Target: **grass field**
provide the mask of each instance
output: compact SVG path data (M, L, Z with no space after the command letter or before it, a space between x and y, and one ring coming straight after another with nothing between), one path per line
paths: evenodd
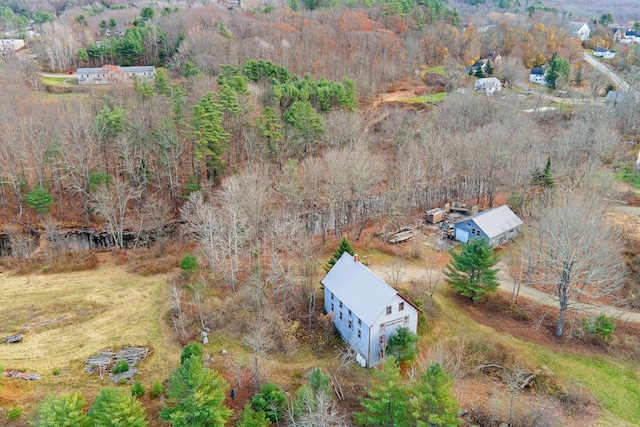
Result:
M0 277L0 292L3 302L0 312L0 337L19 332L24 332L25 338L20 344L3 345L0 354L0 364L3 368L43 374L43 380L29 385L47 394L47 390L57 393L75 390L97 390L110 384L100 381L97 376L84 373L84 360L103 349L116 349L127 345L150 347L153 353L139 366L141 381L150 386L153 381L163 381L179 359L181 348L171 340L172 334L164 316L166 312L166 276L143 277L126 272L123 268L108 262L96 270L62 274L13 276L4 272ZM59 375L53 376L54 369L60 371ZM29 393L26 385L22 393Z
M439 92L441 93L428 94L413 98L410 98L406 100L406 102L413 103L421 103L436 102L440 102L444 100L446 93L444 92Z
M73 76L67 77L42 77L42 82L45 84L55 86L74 85L78 84L77 78Z

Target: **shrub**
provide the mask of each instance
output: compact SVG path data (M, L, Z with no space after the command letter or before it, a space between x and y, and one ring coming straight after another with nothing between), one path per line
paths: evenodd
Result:
M198 269L198 265L197 260L195 256L191 254L184 254L179 264L181 269L185 271L194 271Z
M153 398L157 398L161 396L164 392L163 388L162 383L158 382L154 382L151 388L150 395Z
M614 320L610 317L609 317L604 314L602 314L595 319L591 318L587 319L584 325L585 330L591 334L601 339L610 339L616 327Z
M15 420L21 417L22 411L20 408L14 407L13 408L9 410L8 415L7 415L9 420Z
M407 327L401 327L403 326L397 328L395 333L390 338L387 347L387 353L402 362L410 361L414 359L417 351L416 344L418 340L418 336Z
M116 374L118 373L127 372L129 369L129 365L126 360L118 360L115 367L112 369L112 373Z
M52 374L55 376L59 375L60 373L60 372L59 368L55 368L52 370Z
M80 271L84 271L96 269L98 267L99 261L95 253L87 251L83 252L79 251L67 251L59 254L43 272L49 274Z
M203 350L199 343L193 342L186 345L183 349L181 356L181 364L185 364L186 361L193 356L194 356L201 360L203 356Z
M140 381L135 381L131 388L131 392L134 397L138 397L143 396L146 390Z
M276 423L281 417L286 401L286 396L275 383L267 382L262 387L261 394L253 397L252 401L252 405L255 410L264 412L272 423Z

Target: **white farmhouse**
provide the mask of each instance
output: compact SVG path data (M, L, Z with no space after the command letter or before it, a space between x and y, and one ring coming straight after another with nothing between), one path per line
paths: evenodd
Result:
M533 68L530 73L529 77L529 81L532 83L541 84L547 84L546 80L545 71L543 68Z
M325 311L333 316L333 321L341 336L358 354L357 359L361 366L373 367L379 364L383 359L388 340L400 326L408 327L414 334L417 330L418 309L410 302L358 261L358 256L345 252L321 281L324 287L324 301Z
M502 85L499 79L495 77L491 77L489 78L481 78L475 82L475 86L474 87L476 91L483 92L488 95L492 95L496 91L501 91Z
M573 32L573 35L582 41L587 41L590 37L591 30L589 26L586 22L578 21L570 21L570 26Z

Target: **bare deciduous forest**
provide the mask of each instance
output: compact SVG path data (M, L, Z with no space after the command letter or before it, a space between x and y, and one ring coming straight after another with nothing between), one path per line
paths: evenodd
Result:
M0 0L0 30L10 39L28 36L25 48L0 56L0 296L0 335L24 334L24 342L0 345L0 365L9 372L40 372L41 382L0 378L0 424L46 426L57 401L46 396L65 394L83 418L77 425L99 425L103 400L138 415L133 425L340 426L363 425L420 426L432 414L431 425L587 426L640 424L638 362L640 285L639 173L635 167L640 120L640 56L637 45L618 46L603 14L610 13L623 28L640 19L628 3L573 2L562 10L537 2L410 1L340 2L290 0L287 4L187 2L149 3ZM371 370L356 366L354 352L337 335L331 314L324 313L320 281L326 272L325 263L345 236L368 266L421 309L416 359ZM424 224L424 211L453 202L484 209L507 204L526 224L517 240L497 249L502 291L477 304L455 295L442 275L452 246L438 226ZM151 355L136 368L135 378L109 382L107 372L84 373L84 363L93 355L130 346L146 347ZM632 86L616 106L604 102L605 94L618 88L583 58L601 46L617 50L616 58L603 62ZM529 71L537 66L558 74L553 87L530 84ZM498 77L503 89L489 97L472 89L479 77ZM117 66L155 66L154 79L129 78ZM108 84L82 84L78 68L99 68ZM591 40L576 39L568 20L578 18L591 23ZM394 246L378 237L405 228L415 232L414 239ZM183 380L208 400L189 409ZM218 421L182 420L206 407ZM552 304L534 299L521 288L556 298ZM631 397L614 401L610 396L623 390ZM407 396L406 408L388 396ZM117 387L125 398L104 389Z

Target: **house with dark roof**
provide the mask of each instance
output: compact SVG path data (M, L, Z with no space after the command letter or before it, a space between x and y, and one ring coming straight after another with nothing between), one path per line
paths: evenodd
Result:
M613 59L615 56L616 51L607 49L600 47L596 47L594 50L594 56L599 57L601 57L605 59Z
M324 310L333 317L333 322L342 337L357 353L356 359L362 367L374 367L383 361L388 341L395 333L398 327L407 327L416 334L419 309L408 300L387 284L358 260L358 256L345 252L321 281L324 288Z
M127 83L133 83L136 78L139 81L150 81L154 79L155 69L153 66L142 66L122 67L111 65L106 65L99 68L78 68L76 72L79 85L102 84Z
M546 84L545 71L543 68L533 68L530 73L529 77L529 81L533 83L540 84Z
M479 238L483 238L487 240L490 246L498 246L517 237L523 222L508 206L504 205L486 210L465 218L459 221L454 224L454 235L456 240L466 243L470 240Z

